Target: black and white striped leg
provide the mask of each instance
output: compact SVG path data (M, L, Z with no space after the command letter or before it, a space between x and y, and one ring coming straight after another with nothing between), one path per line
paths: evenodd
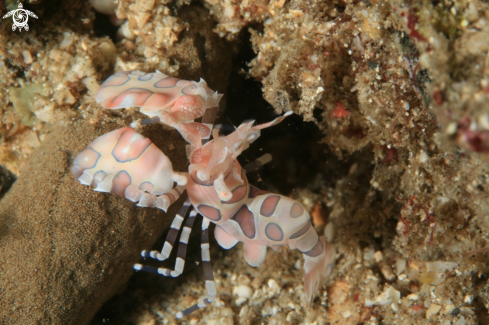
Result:
M159 268L158 273L164 276L168 276L177 277L182 274L184 268L187 249L189 238L195 218L196 218L197 212L194 210L192 210L184 225L180 238L175 266L174 270L166 268Z
M202 257L202 263L204 271L204 276L206 284L207 292L207 297L203 299L196 304L189 308L177 313L176 316L177 318L181 318L201 308L209 305L215 300L217 293L216 287L213 275L212 267L210 262L209 239L208 227L210 222L210 220L206 218L203 218L202 229L201 243Z
M167 268L160 268L147 266L140 264L135 264L134 269L147 272L161 274L159 275L177 277L182 274L184 267L187 248L189 238L195 218L196 218L197 212L192 210L184 225L180 239L175 267L175 271ZM175 231L177 233L170 238L170 233L168 235L162 253L162 255L164 250L169 255L171 252L175 239L178 234L183 217L181 221L174 222L178 218L175 218L170 230L170 232ZM143 251L142 253L143 257L149 257L156 258L160 255L158 251L154 251L150 253ZM185 209L185 204L184 204L177 215L183 216L187 213L188 205Z
M180 229L183 221L191 205L189 199L187 199L177 213L174 218L171 225L163 247L161 253L158 251L151 251L151 252L144 250L141 253L142 257L148 257L160 260L162 261L167 259L170 254L172 250ZM137 270L143 270L141 264L135 264L134 267ZM144 268L145 271L153 272L157 273L157 271L149 271ZM153 268L156 270L158 268Z

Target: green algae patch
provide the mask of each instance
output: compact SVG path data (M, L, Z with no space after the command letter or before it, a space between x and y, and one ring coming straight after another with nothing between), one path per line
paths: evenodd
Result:
M42 89L42 84L30 84L30 85L19 87L9 87L10 99L14 107L17 114L22 118L21 122L26 126L32 126L40 121L33 112L33 102L35 98L35 94L41 93Z

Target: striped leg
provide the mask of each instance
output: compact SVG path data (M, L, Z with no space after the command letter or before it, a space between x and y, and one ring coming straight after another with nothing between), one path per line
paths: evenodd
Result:
M202 257L202 262L207 291L207 297L203 299L198 303L187 309L183 311L176 314L176 318L181 318L203 307L207 306L212 303L215 299L217 294L216 286L214 280L212 268L210 261L209 242L208 225L209 227L210 220L206 218L203 218L202 231L201 241Z
M194 209L190 214L183 228L180 238L175 266L175 269L173 270L166 268L159 268L158 273L164 276L168 276L177 277L182 274L184 268L188 242L189 238L192 228L197 213Z
M161 252L155 251L150 252L145 250L141 252L142 257L148 257L160 260L162 261L167 259L171 252L181 226L185 216L187 213L190 206L190 202L188 198L182 206L174 218L165 242ZM139 264L135 264L134 269L139 270L143 266Z
M153 251L150 253L150 257L163 261L167 259L171 253L172 249L177 237L183 221L191 205L189 199L187 199L182 206L176 215L173 221L163 247L161 253L157 251Z
M165 242L161 252L155 251L148 252L144 249L141 253L142 257L148 258L146 257L157 259L162 261L167 259L171 252L184 218L187 213L190 206L190 202L188 198L182 206L174 218ZM179 247L178 255L175 267L178 270L183 270L184 262L188 240L196 213L192 211L185 225L180 241L182 242L182 236L185 241L184 249ZM164 268L151 267L136 263L133 267L135 270L161 274L166 276L170 275L171 270ZM180 274L174 276L181 275L181 271Z

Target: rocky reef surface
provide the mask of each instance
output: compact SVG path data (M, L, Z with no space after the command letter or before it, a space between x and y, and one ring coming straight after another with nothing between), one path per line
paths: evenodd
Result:
M12 32L10 19L0 24L0 103L0 262L0 319L6 324L49 322L59 324L361 324L484 324L489 322L488 307L489 169L489 5L482 1L387 1L183 0L53 1L40 0L23 3L40 18L29 20L30 31ZM297 114L275 128L263 132L261 138L242 155L243 163L269 151L275 159L249 178L254 185L296 198L310 211L317 231L325 235L337 249L337 263L332 275L311 305L304 300L302 256L285 248L268 252L265 264L253 269L245 263L241 246L225 252L210 242L218 296L212 305L178 321L175 313L195 303L205 292L197 238L192 237L185 274L176 280L139 272L130 278L139 250L151 247L167 228L178 203L167 214L150 208L142 209L115 195L96 193L77 183L68 170L74 155L98 135L143 117L136 110L106 111L93 100L99 85L116 70L162 71L182 79L205 79L211 87L225 94L218 116L220 125L239 124L243 119L271 120L276 113L292 110ZM184 144L176 132L157 125L141 128L170 158L177 170L186 170ZM7 1L0 14L17 8L17 1Z

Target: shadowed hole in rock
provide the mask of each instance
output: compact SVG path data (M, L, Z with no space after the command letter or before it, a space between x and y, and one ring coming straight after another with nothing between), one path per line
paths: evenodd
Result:
M8 191L15 181L16 179L15 175L12 173L7 169L0 165L0 199L4 198L3 197Z
M115 43L117 42L116 37L117 31L119 27L115 26L111 21L111 20L110 16L96 12L95 11L94 30L95 34L97 37L108 36Z
M329 151L328 146L320 143L323 138L322 131L312 122L304 122L301 116L293 114L277 125L261 131L261 135L238 159L242 165L252 161L266 153L271 153L272 161L258 170L247 175L251 184L259 188L285 195L293 195L294 190L309 187L319 178L323 180L321 185L315 188L319 191L323 188L334 184L338 178L347 173L350 163L346 161L339 161L337 157ZM249 31L243 31L240 40L240 51L235 59L230 84L226 94L227 98L225 110L219 114L217 124L223 124L223 134L229 134L244 121L251 119L255 120L255 125L269 122L278 116L271 105L263 98L262 83L246 76L244 72L248 70L247 64L257 55L252 50ZM321 116L322 109L317 108L314 115Z

